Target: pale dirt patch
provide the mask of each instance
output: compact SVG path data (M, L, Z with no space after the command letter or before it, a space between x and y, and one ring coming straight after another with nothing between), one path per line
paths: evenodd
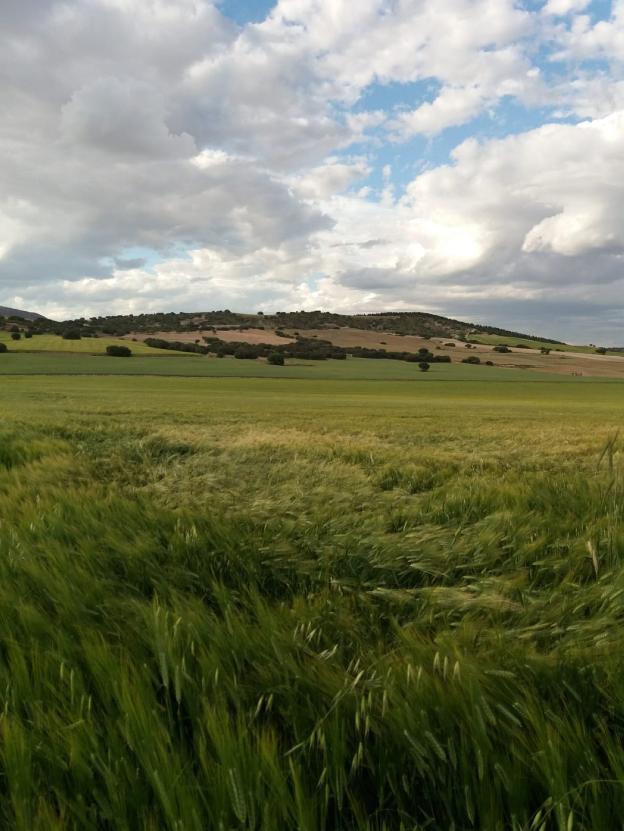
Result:
M433 341L417 336L401 336L394 334L345 327L338 329L284 329L284 333L291 334L298 330L301 336L306 338L330 341L332 344L346 348L359 346L369 348L385 349L389 351L397 351L416 352L422 347L432 349Z
M290 338L283 338L276 335L274 330L251 329L240 332L236 329L211 331L213 329L205 329L198 332L168 332L164 331L132 333L124 338L128 340L135 339L143 341L147 338L160 338L164 340L194 343L197 339L203 345L203 336L214 337L226 342L243 342L253 344L265 343L271 345L291 343L294 339Z

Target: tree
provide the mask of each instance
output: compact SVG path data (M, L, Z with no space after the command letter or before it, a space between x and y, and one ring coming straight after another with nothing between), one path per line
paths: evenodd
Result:
M6 344L2 342L0 342L0 353L6 353L8 350Z
M426 372L428 371L430 367L429 363L423 361L419 363L419 367L422 372Z
M79 329L75 328L69 328L71 329L64 330L62 334L62 338L68 340L81 340L81 333Z
M284 356L277 352L271 352L267 357L267 363L272 365L279 366L284 366Z
M110 356L117 357L130 357L132 353L131 349L128 347L120 345L109 345L106 349L106 354Z
M11 331L11 338L16 341L20 340L21 338L21 334L18 332L13 331L12 333Z

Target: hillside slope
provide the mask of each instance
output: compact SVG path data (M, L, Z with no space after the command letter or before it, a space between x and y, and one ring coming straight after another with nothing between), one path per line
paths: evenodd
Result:
M167 331L171 332L198 331L211 327L238 328L242 327L276 329L288 328L297 330L349 328L424 337L466 338L477 332L503 337L536 340L556 344L560 341L492 326L479 325L423 312L385 312L350 315L318 311L278 312L272 315L263 313L251 314L236 313L226 310L191 313L155 313L136 315L108 316L75 321L70 323L90 327L107 334L118 335L141 332Z
M32 321L40 319L44 319L43 316L37 313L13 308L0 305L0 317L10 318L11 317L18 317L22 319Z

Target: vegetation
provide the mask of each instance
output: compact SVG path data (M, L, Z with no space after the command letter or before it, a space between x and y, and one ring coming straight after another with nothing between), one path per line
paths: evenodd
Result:
M64 330L62 334L62 338L66 340L80 340L82 336L80 328L70 328L65 330Z
M8 350L6 343L0 342L0 353L6 353Z
M133 354L130 348L126 346L116 345L109 345L106 349L106 354L113 357L129 357Z
M134 378L4 377L10 399L0 436L0 592L2 713L0 739L0 826L21 831L80 829L305 829L309 831L494 829L606 831L620 826L624 803L624 655L621 648L624 535L624 474L618 438L624 392L621 383L570 381L457 383L439 380L446 373L489 374L478 367L434 365L424 374L410 364L352 360L318 365L324 373L350 370L413 372L419 382ZM182 364L242 367L246 362L188 358ZM70 355L60 361L124 362ZM178 364L177 360L136 359L155 365ZM259 362L255 371L288 372ZM43 360L24 353L7 360Z
M16 351L48 353L99 354L104 356L107 346L112 345L128 346L129 342L124 340L110 337L87 338L82 336L80 340L67 340L56 334L37 334L29 340L22 339L18 342L11 343L11 351ZM138 341L131 346L134 354L172 356L177 357L176 353L168 352L161 350L155 350ZM9 343L11 336L9 332L0 330L0 342Z
M152 313L136 315L111 316L77 320L70 322L86 331L122 336L135 332L176 332L203 331L210 328L240 329L259 328L304 330L308 329L350 327L359 329L428 337L470 338L476 332L495 337L522 338L535 341L534 336L489 326L483 326L422 312L385 312L373 314L347 315L316 311L279 312L273 315L265 314L239 314L227 309L200 313Z
M434 354L426 348L419 349L417 353L390 351L383 349L360 347L343 347L333 344L328 340L317 338L306 338L298 334L295 341L285 344L249 343L242 341L224 341L215 336L202 336L206 346L197 343L174 341L170 341L160 338L149 337L144 339L145 346L182 352L198 352L202 354L212 353L222 357L230 355L238 359L255 360L262 357L268 360L270 356L281 356L283 362L283 358L296 358L304 360L344 360L350 355L357 358L399 360L411 362L451 363L451 356ZM269 362L274 363L276 358Z
M162 350L167 350L190 353L197 354L208 354L208 348L200 344L188 342L171 341L159 338L148 337L144 339L144 344L149 347Z

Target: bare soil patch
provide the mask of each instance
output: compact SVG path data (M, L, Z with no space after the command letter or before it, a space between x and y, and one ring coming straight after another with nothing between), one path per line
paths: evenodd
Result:
M134 338L143 342L146 338L160 338L166 340L192 343L198 340L203 344L203 336L216 337L226 342L243 342L253 344L265 343L270 344L283 344L291 342L293 338L283 338L276 335L274 329L250 329L241 331L237 329L219 330L214 331L210 328L201 331L185 332L169 332L165 331L132 333L125 338L126 340Z

